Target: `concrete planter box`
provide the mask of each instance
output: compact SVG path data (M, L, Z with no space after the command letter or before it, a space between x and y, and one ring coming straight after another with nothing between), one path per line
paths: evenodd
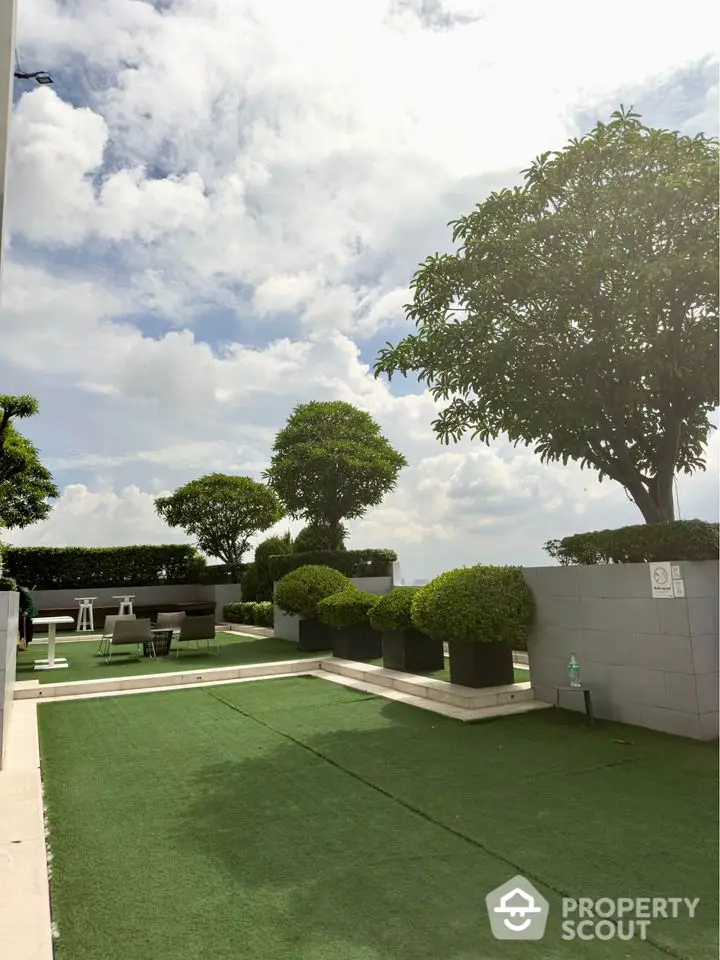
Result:
M656 599L652 595L649 564L630 564L526 568L523 572L537 602L536 619L527 639L531 679L537 699L555 703L556 687L567 684L567 662L574 652L580 665L582 680L602 685L592 698L597 716L696 739L710 740L718 737L718 561L678 562L686 596ZM582 711L582 697L562 693L561 706Z
M333 656L346 660L367 660L379 658L382 654L382 638L380 634L371 628L369 624L361 624L333 629Z
M514 683L513 655L511 646L503 642L481 643L463 643L450 641L448 645L449 655L450 682L456 685L474 688L480 688L510 685Z
M19 593L13 592L0 592L0 770L2 769L8 737L8 731L14 695L18 634Z
M305 652L323 652L332 650L334 635L334 630L317 619L298 619L297 625L298 629L298 650Z
M401 672L422 673L442 670L445 665L443 642L434 639L413 628L402 631L382 631L382 646L383 668Z

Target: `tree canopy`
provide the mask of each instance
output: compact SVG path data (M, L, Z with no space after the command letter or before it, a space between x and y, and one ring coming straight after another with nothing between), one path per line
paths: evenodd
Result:
M413 278L413 301L405 310L418 329L396 345L388 343L377 358L374 375L416 372L438 401L448 402L432 425L444 444L468 434L487 443L505 433L511 442L532 446L544 461L576 461L621 484L649 522L672 519L674 474L702 469L712 413L718 402L718 142L701 135L691 137L644 126L636 113L622 109L583 138L570 141L562 151L542 153L525 172L525 185L493 193L470 214L452 223L456 253L430 255Z
M283 510L275 493L264 484L247 477L215 473L192 481L178 488L172 495L155 499L155 506L158 514L172 527L179 527L195 538L198 546L205 554L219 559L229 566L234 582L238 582L242 558L254 536L275 524L283 515Z
M385 495L395 487L400 470L407 465L406 458L392 447L370 415L348 403L340 401L302 403L296 407L286 425L276 436L271 464L264 475L285 505L291 516L304 519L310 524L328 527L335 532L334 539L343 539L342 520L361 517L370 506L378 505Z
M50 502L60 495L49 470L41 463L36 446L18 432L13 423L13 419L23 419L35 415L39 409L37 401L32 396L18 396L0 395L0 528L23 528L46 518L53 509Z

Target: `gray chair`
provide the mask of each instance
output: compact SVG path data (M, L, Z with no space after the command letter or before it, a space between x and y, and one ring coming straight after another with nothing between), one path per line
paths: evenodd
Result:
M199 616L185 617L181 624L180 631L176 640L176 658L179 658L180 644L184 642L195 642L199 646L199 642L206 641L208 653L210 650L210 640L216 641L216 655L220 655L220 650L216 640L215 619L213 614Z
M96 655L105 655L109 646L109 641L113 634L114 626L117 621L124 620L136 620L136 614L119 615L115 614L106 617L101 638Z
M177 612L158 612L157 617L156 629L163 629L176 631L180 630L187 614L183 611Z
M150 619L126 619L118 617L113 627L113 632L108 642L106 662L111 661L113 647L120 646L136 646L149 645L151 655L155 658L155 653L151 623ZM136 648L136 656L138 652Z

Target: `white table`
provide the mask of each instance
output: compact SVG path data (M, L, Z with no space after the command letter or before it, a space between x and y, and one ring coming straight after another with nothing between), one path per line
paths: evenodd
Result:
M33 625L48 626L48 658L35 660L35 670L43 670L67 668L68 664L67 659L62 657L55 658L55 643L56 625L61 624L75 623L74 618L69 616L57 616L55 617L45 617L33 618Z
M111 598L120 600L118 615L122 616L125 615L133 615L133 600L136 595L124 595L122 596L114 596Z
M79 632L89 631L94 633L93 606L93 601L98 597L90 597L74 598L80 604L77 624L77 628Z

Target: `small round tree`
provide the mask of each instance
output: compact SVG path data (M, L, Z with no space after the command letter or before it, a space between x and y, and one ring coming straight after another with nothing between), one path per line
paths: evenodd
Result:
M423 633L414 626L412 620L412 608L413 602L419 591L419 587L401 586L382 596L369 613L369 623L374 630L381 632L383 663L385 668L404 672L421 673L437 671L444 668L444 652L442 640L432 638Z
M281 610L290 615L295 615L307 620L316 620L318 613L318 603L333 594L352 588L352 583L345 575L329 567L317 565L306 565L293 570L280 580L277 585L275 601Z
M379 596L352 588L331 595L319 602L317 607L319 619L328 626L340 628L369 625L368 617L379 600Z
M334 550L346 550L345 541L349 533L344 525L340 524L338 528L332 528L329 524L316 523L305 526L297 535L293 544L292 551L296 553L312 552Z
M395 632L404 632L413 629L411 614L413 601L420 588L409 586L402 586L394 589L389 593L380 597L378 602L369 613L369 622L373 628L380 631Z
M467 686L490 686L513 683L513 649L525 640L534 611L534 600L520 567L476 566L445 572L419 590L413 601L411 614L414 627L436 639L449 643L451 682Z

